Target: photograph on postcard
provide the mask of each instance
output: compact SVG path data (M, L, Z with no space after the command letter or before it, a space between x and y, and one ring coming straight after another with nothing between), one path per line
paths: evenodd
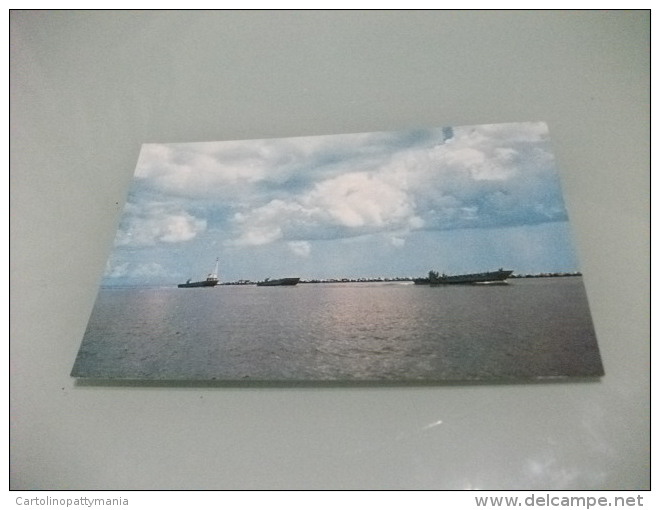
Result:
M602 376L603 369L547 125L541 122L410 129L402 131L219 142L143 144L112 250L72 372L78 378L142 380L408 382L478 381Z

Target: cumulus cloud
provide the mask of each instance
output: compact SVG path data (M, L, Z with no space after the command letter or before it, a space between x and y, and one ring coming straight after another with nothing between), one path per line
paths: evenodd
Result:
M321 211L324 216L332 222L348 228L372 227L385 227L399 224L414 215L414 207L411 201L411 197L406 191L400 187L403 183L394 181L387 175L382 175L375 172L361 172L342 175L319 183L303 201L309 209Z
M419 228L423 223L422 219L416 216L412 196L403 188L404 184L392 175L364 172L346 174L321 181L306 193L292 197L287 201L279 199L273 200L261 207L236 214L233 219L235 227L240 233L234 244L243 245L262 245L281 239L318 239L348 236L385 231Z
M135 172L136 182L163 196L200 200L221 200L227 204L252 205L254 200L266 201L276 197L287 198L293 190L308 189L320 180L327 179L349 172L370 171L385 164L394 152L424 143L443 135L439 130L412 130L401 132L389 132L235 141L176 144L143 144Z
M206 229L207 224L205 219L198 218L181 209L172 209L162 204L137 205L128 203L122 223L119 228L115 242L116 246L150 246L159 243L179 243L191 240Z
M548 147L547 127L542 123L522 123L384 133L172 145L151 144L143 146L136 174L138 183L164 203L170 204L168 211L143 211L127 220L118 239L119 244L143 245L191 240L207 227L207 221L214 221L231 236L227 244L238 246L258 246L280 241L298 241L335 238L382 232L397 232L397 237L404 240L406 232L419 229L440 230L533 224L566 219L553 159ZM201 213L188 213L184 204L195 202ZM224 205L224 213L212 213L208 203Z
M272 253L254 248L279 243L273 253L290 253L311 266L326 255L314 241L352 238L356 242L334 243L338 253L346 253L357 245L377 246L392 256L403 254L410 239L422 240L447 235L482 235L474 229L499 229L562 222L567 219L555 164L550 148L547 127L542 123L513 124L422 129L399 132L184 144L144 144L136 169L134 182L116 238L117 262L105 274L113 278L164 279L163 266L171 279L181 265L213 250L246 260L241 263L259 265L257 258L247 260L246 254ZM143 259L161 262L160 268Z
M287 193L281 189L278 198L236 214L233 219L236 245L263 245L278 240L312 239L351 236L384 231L398 231L400 239L408 231L422 229L440 230L521 225L565 220L566 216L553 159L548 147L547 127L541 123L523 124L483 126L453 129L450 136L440 130L428 130L433 136L408 136L405 143L386 137L341 138L351 147L333 165L342 172L317 174L309 169L307 187ZM312 150L306 155L317 161ZM389 152L384 149L389 142Z
M310 255L311 251L311 246L309 242L303 241L292 241L288 243L289 249L296 255L300 257L306 257Z
M529 224L567 220L553 157L548 147L547 128L543 123L522 124L455 128L451 139L428 150L407 154L407 160L400 162L408 168L408 181L410 193L414 195L419 214L428 229L483 228Z
M301 205L295 202L287 202L275 199L265 205L243 213L239 212L234 215L233 221L240 234L231 244L242 246L255 246L267 244L283 238L283 228L296 223L304 222L306 214Z

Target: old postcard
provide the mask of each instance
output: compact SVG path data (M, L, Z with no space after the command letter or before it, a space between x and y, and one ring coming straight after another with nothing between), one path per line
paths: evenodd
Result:
M601 376L603 369L546 124L539 122L416 129L406 131L204 143L146 144L142 148L113 249L72 373L74 377L100 379L252 381L398 381L429 382Z

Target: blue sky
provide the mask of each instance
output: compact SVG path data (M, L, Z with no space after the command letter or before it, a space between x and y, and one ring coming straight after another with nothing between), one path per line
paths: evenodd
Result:
M146 284L165 285L205 277L220 257L220 279L227 281L298 276L304 278L422 276L432 269L447 273L478 272L504 267L522 273L578 270L558 175L544 122L419 129L402 131L257 140L172 144L143 144L103 284Z

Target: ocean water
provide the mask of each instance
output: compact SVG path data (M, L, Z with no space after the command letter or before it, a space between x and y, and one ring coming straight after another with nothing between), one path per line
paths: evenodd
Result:
M601 375L603 370L581 277L555 278L512 279L509 285L442 286L436 287L414 285L410 283L346 283L302 284L292 287L220 286L213 288L105 288L100 291L72 372L73 376L103 379L254 381L447 381Z

